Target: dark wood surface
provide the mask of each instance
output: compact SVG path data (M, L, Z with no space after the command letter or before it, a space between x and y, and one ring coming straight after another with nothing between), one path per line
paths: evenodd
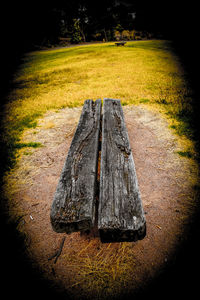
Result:
M97 167L97 163L99 151L99 138L101 109L101 100L97 100L94 102L91 100L86 100L84 104L81 116L66 159L57 187L53 201L50 216L53 229L57 232L63 232L70 233L76 231L85 231L89 229L94 225L95 215L96 187Z
M140 195L134 162L131 150L127 131L124 120L123 111L119 100L108 99L104 99L103 109L102 132L101 162L100 181L100 191L98 215L98 226L102 242L110 242L135 241L144 237L146 232L146 224Z
M123 46L127 43L125 42L116 42L115 44L118 46Z

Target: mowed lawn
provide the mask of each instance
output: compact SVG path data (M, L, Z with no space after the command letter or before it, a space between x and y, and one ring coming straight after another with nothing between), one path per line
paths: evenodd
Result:
M190 137L191 133L188 123L188 119L192 111L192 92L188 84L186 75L178 57L174 54L170 41L153 40L149 41L137 41L129 42L123 47L116 47L114 43L95 44L52 50L32 52L25 55L22 60L21 64L15 75L13 81L13 87L9 95L4 117L5 140L10 150L11 157L15 149L23 147L37 147L35 143L27 145L20 143L20 136L24 129L37 126L37 118L42 116L48 110L56 110L66 107L82 106L86 99L111 98L120 99L122 105L135 104L142 104L159 110L163 112L171 119L171 127L181 134Z

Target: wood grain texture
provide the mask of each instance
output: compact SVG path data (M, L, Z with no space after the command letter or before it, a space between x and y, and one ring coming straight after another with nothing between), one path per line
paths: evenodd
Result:
M108 99L104 99L103 111L102 130L101 164L100 179L100 191L98 215L98 226L102 242L110 242L135 241L144 237L146 233L146 223L141 200L134 162L131 150L127 131L124 120L123 111L119 100Z
M94 102L91 100L86 100L84 104L80 120L75 133L66 159L54 197L51 209L50 218L53 229L57 232L63 232L70 233L76 231L85 231L89 229L94 225L95 215L96 184L97 168L97 163L99 151L99 138L101 109L101 100L97 100Z

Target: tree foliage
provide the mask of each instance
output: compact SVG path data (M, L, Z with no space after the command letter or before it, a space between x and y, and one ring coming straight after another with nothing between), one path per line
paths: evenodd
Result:
M114 30L117 30L121 32L124 30L132 30L136 20L131 16L134 11L134 7L129 5L129 6L114 0L103 0L99 1L85 0L74 0L73 2L69 1L61 1L57 3L56 7L49 5L45 11L41 11L38 21L37 27L40 27L39 35L35 36L34 42L40 44L44 44L48 42L53 44L57 43L59 37L66 38L72 42L75 43L90 41L95 39L108 41L115 38Z
M81 36L80 21L79 19L75 19L73 20L74 22L72 26L71 41L71 42L77 44L75 43L80 43L82 39Z
M139 31L144 31L158 33L165 33L169 31L176 33L174 25L181 27L176 18L183 18L184 5L180 6L180 12L172 6L172 0L164 3L162 1L128 0L68 0L59 0L44 4L40 1L39 3L35 2L23 2L23 4L17 2L7 8L6 15L2 7L2 15L5 15L6 22L3 23L2 28L7 28L10 23L10 30L5 33L6 40L10 41L10 39L20 43L21 47L26 44L30 46L37 45L57 44L60 38L64 38L68 40L90 41L95 40L108 40L117 38L115 32L119 32L118 37L122 38L122 33L124 30L130 32L134 30ZM79 38L74 36L79 33ZM77 24L80 29L77 30ZM77 19L77 23L73 21Z

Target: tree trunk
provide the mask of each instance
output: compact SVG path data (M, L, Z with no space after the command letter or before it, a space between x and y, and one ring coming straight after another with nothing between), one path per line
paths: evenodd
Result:
M105 38L106 43L108 41L106 32L105 27L103 30Z

